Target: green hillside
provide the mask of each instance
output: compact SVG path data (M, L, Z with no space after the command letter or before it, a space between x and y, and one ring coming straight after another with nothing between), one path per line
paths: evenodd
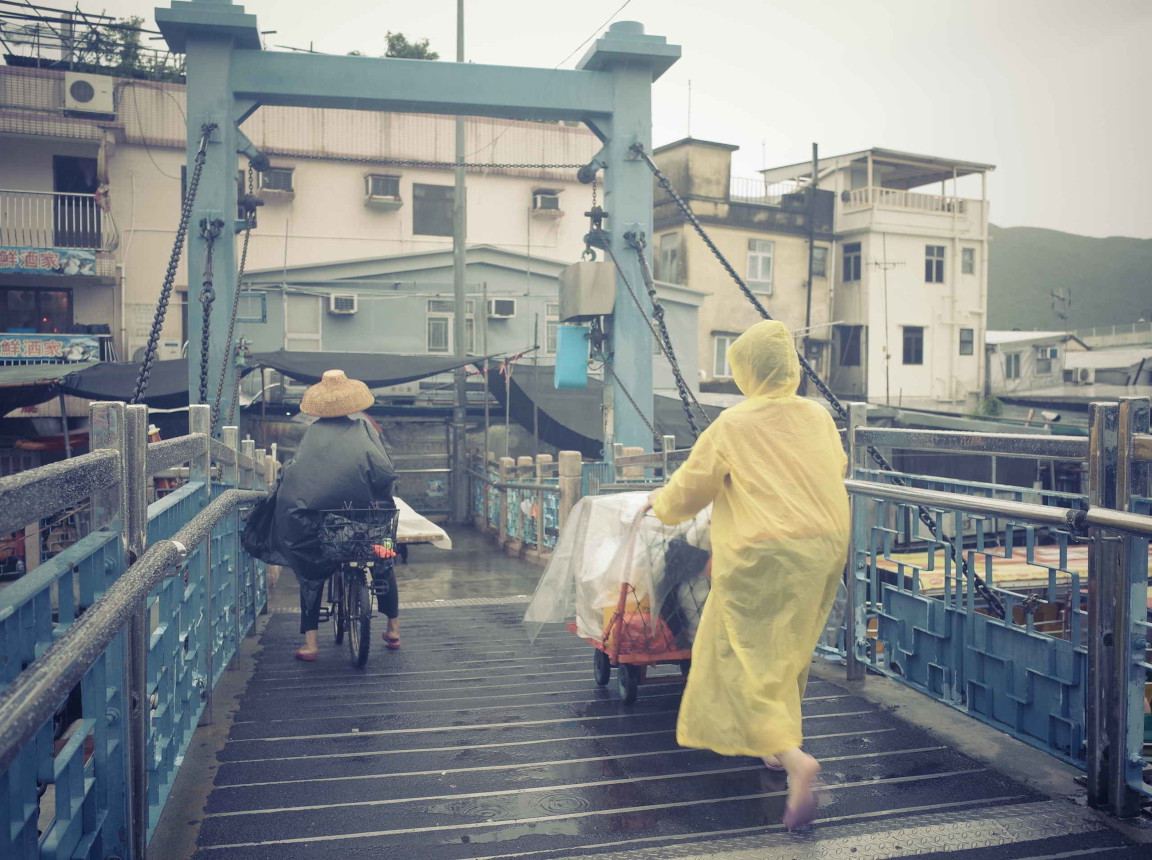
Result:
M990 225L988 328L993 329L1061 329L1130 323L1152 312L1152 240L1116 237L1096 238L1031 227L1002 228ZM1071 308L1067 324L1055 314L1051 291L1071 290Z

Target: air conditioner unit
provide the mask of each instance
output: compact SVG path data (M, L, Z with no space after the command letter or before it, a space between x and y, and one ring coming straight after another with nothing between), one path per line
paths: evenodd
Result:
M1094 370L1091 368L1080 368L1078 372L1077 379L1078 383L1083 384L1090 384L1094 382Z
M328 298L328 311L332 314L355 314L358 309L358 298L357 294L343 294L331 293Z
M536 214L555 217L563 214L559 204L559 195L554 192L540 191L533 194L533 214Z
M490 319L510 319L516 316L516 299L489 299L487 303L487 317Z
M402 204L402 199L400 195L400 176L377 174L366 174L365 181L366 205L389 209L399 208Z
M111 115L115 113L114 98L114 79L110 76L65 72L64 81L64 106L66 111L82 113Z

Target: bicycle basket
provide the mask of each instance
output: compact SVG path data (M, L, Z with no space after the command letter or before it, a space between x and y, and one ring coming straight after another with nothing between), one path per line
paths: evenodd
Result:
M320 534L320 545L322 557L327 560L339 562L364 562L378 560L372 547L378 545L394 549L396 539L399 511L394 508L350 508L345 509L321 511Z

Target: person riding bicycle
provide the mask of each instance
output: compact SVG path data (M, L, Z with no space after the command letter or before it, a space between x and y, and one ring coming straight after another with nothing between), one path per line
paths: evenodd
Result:
M351 416L371 406L375 399L364 382L347 378L343 370L326 370L320 382L308 388L301 402L301 412L318 418L306 431L294 459L284 467L282 480L278 490L271 541L294 571L300 584L301 631L306 643L294 654L299 661L315 662L319 651L317 630L325 582L336 571L336 565L323 557L320 545L321 511L345 508L365 508L375 505L394 507L393 488L398 475L378 433L367 423ZM398 597L392 561L390 557L375 568L376 581L386 580L388 588L379 608L389 618L384 638L389 648L399 648Z

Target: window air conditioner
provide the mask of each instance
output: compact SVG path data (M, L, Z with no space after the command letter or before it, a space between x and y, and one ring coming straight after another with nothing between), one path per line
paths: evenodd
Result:
M516 299L489 299L487 303L487 317L490 319L510 319L516 316Z
M328 311L332 314L355 314L358 309L358 298L357 294L343 294L331 293L328 298Z
M533 213L555 217L563 214L559 204L559 197L558 193L546 191L539 191L533 194Z
M111 115L115 113L113 80L111 76L65 72L64 81L64 106L66 111L83 113Z
M400 177L395 175L375 174L367 174L365 178L365 185L366 203L371 206L392 209L399 208L402 204L400 193Z

